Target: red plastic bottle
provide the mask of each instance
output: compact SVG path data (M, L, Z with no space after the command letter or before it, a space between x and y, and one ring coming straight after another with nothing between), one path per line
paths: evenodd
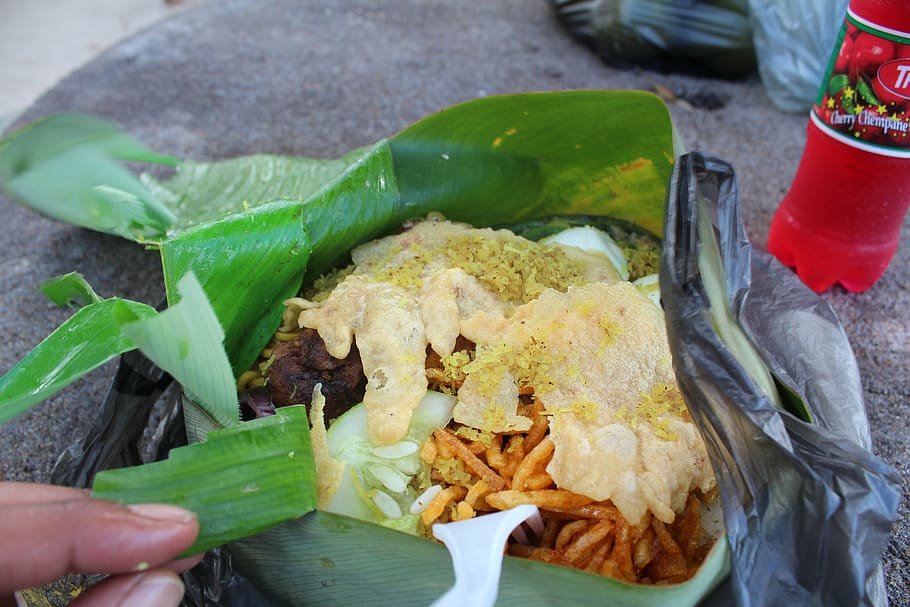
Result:
M839 281L849 291L860 292L870 288L883 274L898 247L901 225L910 204L910 0L851 0L841 33L810 115L805 148L794 180L771 222L768 247L771 253L792 268L810 288L820 293Z

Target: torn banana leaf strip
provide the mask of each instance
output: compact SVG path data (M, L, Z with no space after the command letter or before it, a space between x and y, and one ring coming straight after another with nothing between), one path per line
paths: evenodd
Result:
M125 503L165 503L179 505L196 513L200 524L200 532L195 543L185 554L196 554L229 541L259 532L281 522L295 519L316 508L316 485L307 414L303 405L279 409L276 415L211 433L205 442L172 450L168 460L137 467L100 472L95 478L93 496Z
M112 298L96 302L80 309L38 345L0 379L0 423L4 422L34 406L121 353L134 349L136 345L123 333L118 319L126 315L136 319L147 319L157 314L155 309L145 304L117 298Z
M239 409L233 375L223 345L223 331L198 281L192 273L187 273L176 287L182 298L170 308L160 314L151 306L133 301L113 298L96 301L80 309L0 379L0 423L20 414L120 354L138 348L149 358L183 384L185 390L205 405L207 413L222 427L239 423ZM70 274L51 282L50 289L53 299L67 303L72 299L98 297L79 274Z
M731 353L747 372L766 397L779 408L783 407L782 400L770 371L734 317L729 304L725 298L725 286L727 281L719 248L707 210L703 208L698 217L698 228L701 241L698 261L704 280L704 285L710 305L709 311L713 327ZM807 416L806 421L811 421Z
M223 347L224 333L195 275L187 272L176 286L181 299L159 315L142 319L130 317L128 312L120 316L123 334L151 360L174 377L194 399L206 405L206 411L224 427L238 424L240 415L234 379L228 359Z
M161 236L175 222L176 216L142 185L138 178L117 162L124 160L149 163L176 164L176 159L152 152L110 123L95 117L76 114L59 114L36 122L12 133L0 141L0 187L12 198L49 217L83 227L114 234L131 240Z
M42 292L57 305L78 308L102 301L102 298L98 295L84 277L75 271L44 281L41 285Z

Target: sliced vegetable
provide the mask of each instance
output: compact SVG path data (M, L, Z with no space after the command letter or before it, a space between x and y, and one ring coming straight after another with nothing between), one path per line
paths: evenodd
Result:
M329 455L346 463L340 486L328 504L329 511L377 523L404 531L416 531L417 515L410 510L418 496L412 482L424 467L418 452L422 444L433 431L446 425L451 419L456 398L438 392L428 391L414 412L407 435L402 441L389 445L376 445L368 437L366 408L361 402L334 421L327 431Z
M700 212L698 216L699 223L698 227L701 243L699 250L698 261L711 307L710 311L712 325L726 346L769 400L782 409L783 405L773 377L758 352L734 317L729 304L725 298L724 291L727 280L717 240L708 212Z
M659 274L651 274L642 277L636 280L632 283L640 292L658 306L661 307L661 299L659 279Z
M544 238L541 242L548 244L558 244L576 247L589 252L598 252L607 256L615 267L623 280L629 280L629 273L628 262L622 250L607 233L591 226L569 228L550 237Z

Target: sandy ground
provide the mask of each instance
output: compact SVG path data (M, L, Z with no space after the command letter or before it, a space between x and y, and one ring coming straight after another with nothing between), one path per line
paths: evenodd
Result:
M169 3L164 0L44 0L38 1L0 0L0 104L0 130L9 123L35 99L65 75L87 62L107 48L130 35L192 4L192 0L183 0Z

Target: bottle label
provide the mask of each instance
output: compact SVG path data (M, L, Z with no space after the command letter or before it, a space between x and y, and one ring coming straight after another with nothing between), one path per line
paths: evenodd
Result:
M846 144L880 154L910 158L910 58L910 33L887 29L860 18L849 10L810 115L812 119L821 130Z

